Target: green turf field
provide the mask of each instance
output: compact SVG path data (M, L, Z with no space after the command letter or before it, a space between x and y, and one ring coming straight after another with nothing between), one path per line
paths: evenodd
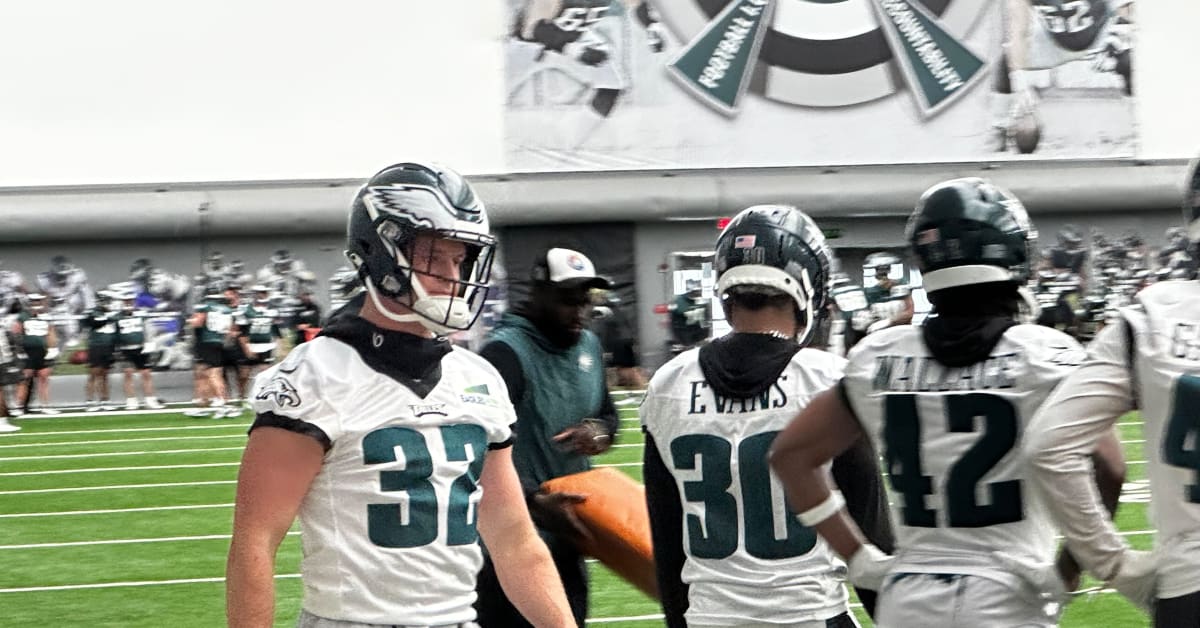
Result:
M249 419L196 419L177 414L118 414L16 420L25 430L0 436L0 627L70 625L161 628L213 627L223 625L223 572L231 521L235 477ZM624 626L662 626L658 605L599 566L593 564L592 624ZM1135 546L1146 548L1152 541L1145 515L1146 490L1140 426L1132 416L1121 428L1131 471L1118 521ZM1119 628L1147 625L1147 619L1114 593L1101 591L1077 598L1067 611L1062 625ZM293 531L281 548L278 563L277 626L293 626L300 600L298 532ZM640 480L641 438L634 404L620 405L623 421L617 447L600 459Z

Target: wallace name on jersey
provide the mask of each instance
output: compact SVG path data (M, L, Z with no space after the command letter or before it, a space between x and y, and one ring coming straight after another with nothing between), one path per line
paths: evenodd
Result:
M958 368L948 368L937 362L935 358L894 355L881 355L876 357L873 384L873 390L877 392L933 392L975 390L1012 389L1015 385L1015 370L1021 362L1018 352L991 355L986 359L970 366Z
M715 413L722 414L747 413L769 408L784 408L788 403L789 397L780 383L789 380L786 373L781 375L767 390L756 396L741 398L724 397L711 390L706 380L690 380L690 401L688 415L707 414L711 408Z

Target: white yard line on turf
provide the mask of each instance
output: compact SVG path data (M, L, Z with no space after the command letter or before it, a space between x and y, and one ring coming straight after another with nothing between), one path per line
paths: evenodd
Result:
M204 509L227 508L232 508L234 503L226 503L222 504L206 504L150 507L140 507L73 511L45 512L13 513L0 514L0 519L7 518L27 518L44 517L67 516L129 513Z
M50 543L17 544L11 545L0 545L0 550L14 550L37 549L106 545L135 544L172 542L183 542L231 539L232 534L215 534L209 535L166 537L131 539L120 539ZM300 536L300 531L288 531L285 536Z
M226 463L212 463L177 465L159 465L112 467L100 467L73 469L26 471L16 472L0 472L0 477L37 476L55 474L90 473L132 471L189 469L220 467L234 467L239 466L241 462L230 462Z
M77 487L13 490L0 491L0 495L13 495L36 494L91 491L108 490L119 490L153 488L184 487L196 486L236 484L236 480L216 480L210 481L134 484Z
M8 588L0 589L0 594L7 593L21 593L55 591L132 587L208 583L218 583L226 581L224 577L215 577L211 578L197 578L150 581L117 582L50 586ZM276 574L274 579L290 579L299 578L301 574Z
M214 429L249 428L250 423L219 423L215 424L195 425L184 425L165 427L119 428L82 430L44 431L34 431L11 433L12 437L91 434L134 432L148 432L194 430L210 430Z
M168 437L157 437L97 440L61 441L0 445L0 449L12 449L36 447L71 446L85 446L105 444L122 444L142 442L189 441L224 439L246 439L247 435L243 433L222 435L203 435Z
M41 420L67 418L129 416L173 414L182 416L184 412L195 410L208 410L212 408L189 406L166 409L115 410L90 412L86 411L63 411L56 415L47 415L39 413L31 413L18 418L18 420ZM193 419L197 417L184 417L186 419Z
M236 447L206 448L198 448L174 450L160 450L124 452L110 452L83 454L70 454L0 457L0 462L4 462L28 460L71 459L139 455L161 455L224 451L237 451L244 450L244 446Z

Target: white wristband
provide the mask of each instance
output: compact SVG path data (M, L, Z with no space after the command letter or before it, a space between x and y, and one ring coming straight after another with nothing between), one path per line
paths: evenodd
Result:
M844 499L839 492L835 491L830 493L829 497L823 502L804 512L797 515L799 522L807 527L814 527L839 511L845 504Z

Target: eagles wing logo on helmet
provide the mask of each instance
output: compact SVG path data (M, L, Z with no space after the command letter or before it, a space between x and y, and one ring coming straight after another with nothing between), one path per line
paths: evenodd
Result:
M404 221L407 225L417 229L432 229L436 227L432 219L424 216L418 216L410 209L411 195L412 188L402 185L394 185L390 186L370 186L365 199L378 210L385 210L390 218Z
M255 399L264 401L271 400L276 405L282 407L299 407L301 403L300 395L294 385L287 379L280 375L276 375L256 394Z

